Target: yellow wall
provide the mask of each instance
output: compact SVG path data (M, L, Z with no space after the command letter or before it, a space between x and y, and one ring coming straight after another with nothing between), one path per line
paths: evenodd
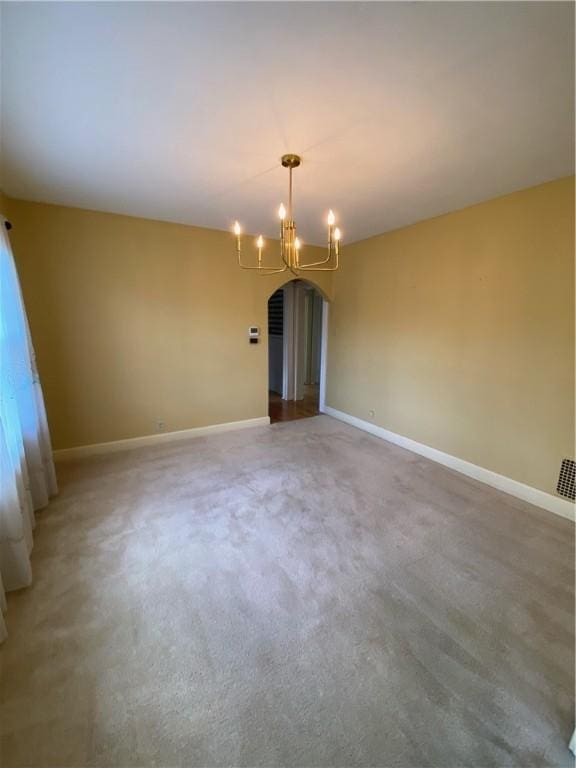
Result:
M561 458L574 455L574 178L549 183L345 247L340 273L318 277L318 284L329 297L335 293L330 319L327 402L330 406L535 487L553 493ZM55 448L64 448L155 433L160 419L169 431L267 415L266 302L284 276L265 278L238 270L228 233L153 221L0 198L0 207L14 225L11 235L35 344ZM255 348L247 343L247 326L260 325L263 339Z
M10 233L21 281L42 380L54 447L64 448L156 433L158 420L165 421L165 432L267 415L267 298L287 276L264 277L241 271L236 264L233 237L225 232L70 208L10 200L5 208L14 226ZM261 327L261 343L250 347L246 331L251 323ZM320 276L317 284L330 295L330 276Z
M335 279L335 299L330 318L327 405L547 492L554 492L561 458L574 456L574 178L567 178L523 191L357 243L344 249L343 264Z
M10 200L0 189L0 215L8 216L8 211Z

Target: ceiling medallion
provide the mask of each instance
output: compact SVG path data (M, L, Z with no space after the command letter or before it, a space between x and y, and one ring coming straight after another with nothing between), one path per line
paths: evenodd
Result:
M257 265L247 265L242 262L242 228L237 220L234 225L233 230L236 237L236 248L239 266L244 269L255 270L264 275L271 275L289 270L294 274L307 271L334 271L338 269L341 234L339 228L335 226L335 215L331 209L328 213L327 219L328 233L327 257L319 261L305 263L302 258L302 243L296 233L296 225L293 218L292 195L292 171L301 164L301 158L294 154L284 154L281 159L281 165L289 170L288 210L281 204L278 211L280 222L280 263L276 266L263 264L264 238L260 234L255 241L257 253Z

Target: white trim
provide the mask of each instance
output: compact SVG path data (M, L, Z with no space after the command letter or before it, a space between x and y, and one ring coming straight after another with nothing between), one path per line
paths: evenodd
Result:
M292 400L294 396L293 383L293 379L290 374L293 369L294 349L294 304L295 300L294 291L294 283L290 282L283 286L284 295L283 312L283 366L282 375L283 379L282 392L282 398L285 400Z
M267 416L244 420L193 428L171 432L155 434L109 442L80 446L64 449L54 450L54 457L55 461L61 461L99 454L103 454L188 439L214 434L269 425L271 419Z
M304 365L305 343L304 337L305 333L305 297L306 291L303 283L299 281L294 281L294 299L293 310L294 314L293 321L293 341L294 345L293 354L293 364L292 368L293 378L293 400L302 400L304 396Z
M418 454L461 473L529 503L542 508L573 521L575 520L574 504L568 501L504 476L403 436L397 434L378 426L328 406L323 409L326 414L387 441Z
M325 402L326 396L327 366L328 334L329 302L323 298L322 308L321 335L321 353L319 395L319 410L322 414L326 412L326 406Z

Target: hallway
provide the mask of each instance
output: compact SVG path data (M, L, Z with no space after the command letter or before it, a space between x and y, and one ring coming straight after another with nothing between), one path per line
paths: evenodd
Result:
M300 279L290 281L272 294L268 302L268 335L269 369L268 383L269 399L269 415L271 423L290 421L319 415L322 344L323 297L314 285Z
M290 421L315 416L319 414L319 386L315 384L304 385L304 399L295 401L283 400L280 394L272 391L269 392L269 414L271 423Z

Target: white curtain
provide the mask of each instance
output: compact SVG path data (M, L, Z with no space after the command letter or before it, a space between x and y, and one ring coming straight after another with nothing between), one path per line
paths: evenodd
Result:
M47 505L50 497L58 492L44 402L37 372L30 334L21 291L4 219L0 218L0 481L0 643L6 636L6 626L3 615L6 608L5 592L30 585L32 578L30 559L35 511Z

